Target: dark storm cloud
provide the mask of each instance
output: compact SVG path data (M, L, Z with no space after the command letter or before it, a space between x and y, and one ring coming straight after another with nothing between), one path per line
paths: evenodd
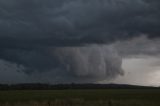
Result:
M105 43L110 42L117 39L125 39L132 36L137 36L142 33L147 34L151 36L159 36L159 30L160 24L159 20L160 16L159 11L159 1L151 0L153 1L137 0L91 0L86 1L82 0L44 0L46 1L41 0L37 1L37 0L28 1L22 0L1 0L0 7L0 22L1 36L0 34L1 41L1 45L9 46L13 47L15 44L15 48L18 44L22 44L18 46L27 46L33 45L31 46L53 45L51 46L58 45L74 45L90 43ZM32 43L29 45L25 43Z
M160 4L158 0L151 0L153 1L145 0L44 0L28 0L30 1L22 0L1 0L0 3L0 59L14 63L18 65L22 65L27 73L41 72L52 71L57 76L65 78L71 78L79 80L83 79L88 78L87 81L97 79L95 80L106 78L115 77L115 76L123 73L121 67L122 60L118 55L116 51L117 50L113 51L114 47L107 47L109 46L101 47L96 45L92 46L94 44L108 44L118 40L124 40L143 35L149 36L150 38L159 37L160 31L159 32L160 24L160 15L159 10ZM96 76L98 69L100 74ZM102 69L95 68L94 69L95 65L96 66ZM96 64L97 58L99 60ZM93 58L93 61L89 60Z

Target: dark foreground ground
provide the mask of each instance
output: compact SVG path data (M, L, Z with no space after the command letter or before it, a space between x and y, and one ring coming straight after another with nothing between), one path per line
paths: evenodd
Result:
M26 90L4 91L0 91L0 106L160 106L160 89L101 89L93 90L89 89L87 90Z

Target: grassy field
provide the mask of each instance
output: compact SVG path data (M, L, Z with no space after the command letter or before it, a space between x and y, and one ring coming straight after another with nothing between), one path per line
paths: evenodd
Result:
M28 91L24 90L18 91L0 91L0 106L160 106L160 90L146 89L109 89L105 90L45 90L42 91L38 90L31 91L33 90Z

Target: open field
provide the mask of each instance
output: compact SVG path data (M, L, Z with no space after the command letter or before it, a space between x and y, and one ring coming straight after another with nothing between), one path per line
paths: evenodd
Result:
M160 90L158 89L108 89L104 90L105 89L101 90L30 90L4 91L0 91L0 106L160 106Z

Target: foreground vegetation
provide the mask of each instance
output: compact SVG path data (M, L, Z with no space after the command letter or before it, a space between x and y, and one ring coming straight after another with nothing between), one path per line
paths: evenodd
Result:
M160 90L158 89L105 89L99 90L101 89L97 90L25 90L5 91L0 91L0 106L160 106Z

